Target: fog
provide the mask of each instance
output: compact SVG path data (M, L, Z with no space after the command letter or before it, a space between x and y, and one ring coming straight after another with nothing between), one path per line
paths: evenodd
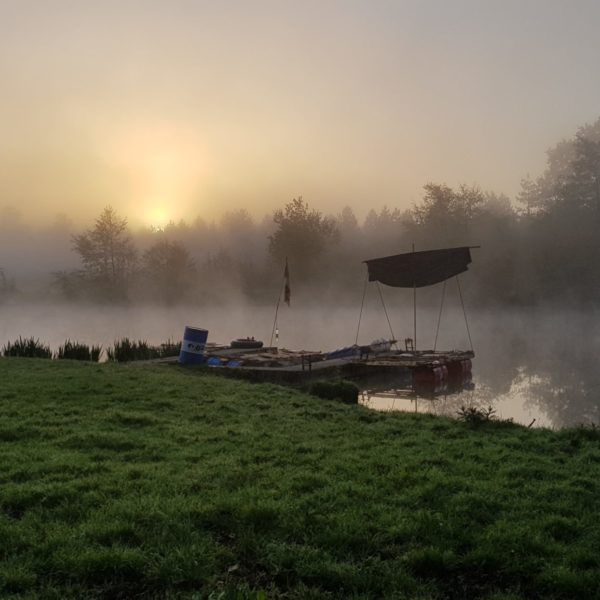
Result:
M372 202L408 208L419 197L422 184L432 177L454 187L465 181L514 196L521 178L542 168L545 147L596 115L600 85L595 77L599 7L592 0L579 0L573 7L557 1L427 2L385 2L374 8L368 1L317 3L246 2L210 3L107 0L93 5L57 0L52 2L10 1L0 2L0 74L2 78L0 203L19 206L27 223L48 224L57 212L68 214L80 228L111 203L134 225L164 225L168 219L216 218L228 210L246 207L255 219L275 209L287 197L301 193L328 213L337 213L348 203L362 220Z
M442 394L434 400L419 400L418 409L455 416L461 405L492 406L500 418L511 418L520 423L558 428L571 425L600 422L600 378L597 373L595 359L600 351L600 323L598 313L563 310L533 309L483 311L474 307L467 313L476 357L473 362L473 388L460 393ZM0 343L22 336L34 336L56 348L67 339L108 346L116 339L125 336L158 344L169 339L180 340L186 325L209 329L209 342L226 343L238 337L254 336L268 344L273 326L274 306L234 306L203 308L189 306L165 307L103 307L36 303L3 306L0 321ZM280 307L278 320L280 348L326 351L353 344L356 336L360 306L315 305ZM461 308L450 301L441 322L438 349L469 348L469 343ZM387 321L381 307L364 310L360 328L359 343L390 337ZM391 302L388 309L392 326L399 340L412 335L412 309L409 298L399 304ZM420 348L432 348L438 316L437 310L420 309L418 313ZM415 410L414 401L403 399L379 401L372 398L369 405L382 409ZM382 386L370 380L363 389L383 389L396 387L388 381Z
M288 259L295 297L305 301L316 295L324 301L343 302L360 288L364 277L363 260L402 252L456 246L476 246L469 275L462 280L466 291L476 306L522 306L543 305L594 307L600 300L600 191L597 174L600 168L600 120L577 129L571 138L563 140L548 149L546 169L536 177L525 179L516 198L511 199L492 190L464 184L454 187L432 181L424 185L421 197L409 209L372 203L365 217L360 219L349 205L333 215L322 210L317 201L296 197L282 202L279 208L257 219L246 210L229 211L217 220L207 221L195 216L160 227L133 228L116 207L107 206L86 227L76 226L65 216L60 217L49 227L29 225L17 206L0 209L0 300L27 301L41 296L80 302L173 305L179 303L209 306L214 303L246 302L259 305L271 302L279 289L284 263ZM420 299L426 303L437 303L435 291L424 290Z
M454 282L417 289L419 349L433 347L441 299L445 298L438 349L469 348L460 297L462 291L477 354L474 401L507 406L505 413L523 422L531 415L522 408L529 405L538 423L555 426L599 420L593 359L599 346L595 315L600 303L600 186L600 119L549 149L546 169L537 177L524 180L515 200L474 185L425 184L422 196L410 209L373 204L363 220L349 207L331 215L301 197L293 198L259 220L244 210L226 212L219 220L188 219L159 228L133 228L116 208L108 206L84 229L62 216L50 227L36 228L21 217L18 208L6 208L0 215L0 343L22 336L33 336L56 347L68 338L106 346L124 335L156 343L179 338L185 324L209 329L211 341L226 342L241 336L254 336L268 343L278 300L280 347L326 351L355 343L364 290L364 304L358 343L367 343L376 338L412 338L412 291L367 284L364 260L407 251L473 245L470 269ZM290 275L291 305L280 302L285 264Z
M36 303L32 304L4 305L0 313L0 342L20 336L32 336L49 343L54 349L68 338L88 343L99 343L106 347L118 338L127 337L146 340L154 345L170 339L181 339L185 325L209 329L209 342L227 343L236 338L250 336L269 342L274 322L275 306L237 306L233 304L222 307L199 307L180 305L173 307L107 307ZM321 350L327 351L355 343L360 309L360 294L356 307L334 305L280 306L278 314L279 345L290 349ZM457 307L447 311L447 318L443 318L438 348L466 348L469 344L462 315ZM364 309L361 321L358 342L365 344L382 337L389 339L391 335L385 315L380 306ZM395 335L400 339L413 336L412 305L408 304L398 310L392 302L388 308ZM438 314L427 310L418 310L423 349L433 347Z

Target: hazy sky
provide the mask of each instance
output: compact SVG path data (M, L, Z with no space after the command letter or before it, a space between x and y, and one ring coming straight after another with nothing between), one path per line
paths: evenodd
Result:
M224 210L246 207L258 217L300 194L312 205L333 213L349 203L361 217L369 208L387 205L406 207L419 199L425 182L478 183L482 188L515 195L522 177L542 171L547 148L600 116L600 34L600 1L508 0L288 1L207 2L180 0L0 0L0 206L16 205L28 219L47 220L62 212L77 222L87 222L109 203L135 223L161 224L169 219L219 216Z

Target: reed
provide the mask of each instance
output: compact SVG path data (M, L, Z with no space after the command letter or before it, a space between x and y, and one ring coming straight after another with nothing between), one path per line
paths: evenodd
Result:
M109 362L129 362L143 360L148 360L179 355L181 343L170 339L158 346L149 345L146 340L132 340L125 337L114 342L113 346L106 348L107 358Z
M17 357L40 358L44 358L48 359L52 358L52 353L49 346L32 337L28 338L22 338L20 335L19 338L13 342L7 342L2 349L2 354L6 357Z
M67 340L63 345L59 347L58 351L55 355L55 358L60 360L64 359L97 362L99 362L103 347L94 345L90 346L79 342Z
M161 357L165 357L178 356L181 350L181 341L174 341L169 338L166 342L162 343L159 348Z
M141 340L136 341L125 337L115 341L112 347L107 349L107 356L109 361L118 362L127 362L160 358L160 353L159 349L148 345L147 341Z

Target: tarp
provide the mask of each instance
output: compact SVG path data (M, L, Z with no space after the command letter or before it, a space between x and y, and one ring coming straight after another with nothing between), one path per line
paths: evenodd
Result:
M468 270L468 266L471 261L470 247L460 247L435 250L414 252L373 259L365 261L368 267L369 281L378 281L389 286L410 288L415 287L422 287L441 282Z

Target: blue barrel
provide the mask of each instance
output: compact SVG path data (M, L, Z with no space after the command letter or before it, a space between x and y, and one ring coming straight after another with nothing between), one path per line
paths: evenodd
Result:
M186 326L185 329L180 352L179 359L179 364L200 364L204 362L204 352L208 334L208 330Z

